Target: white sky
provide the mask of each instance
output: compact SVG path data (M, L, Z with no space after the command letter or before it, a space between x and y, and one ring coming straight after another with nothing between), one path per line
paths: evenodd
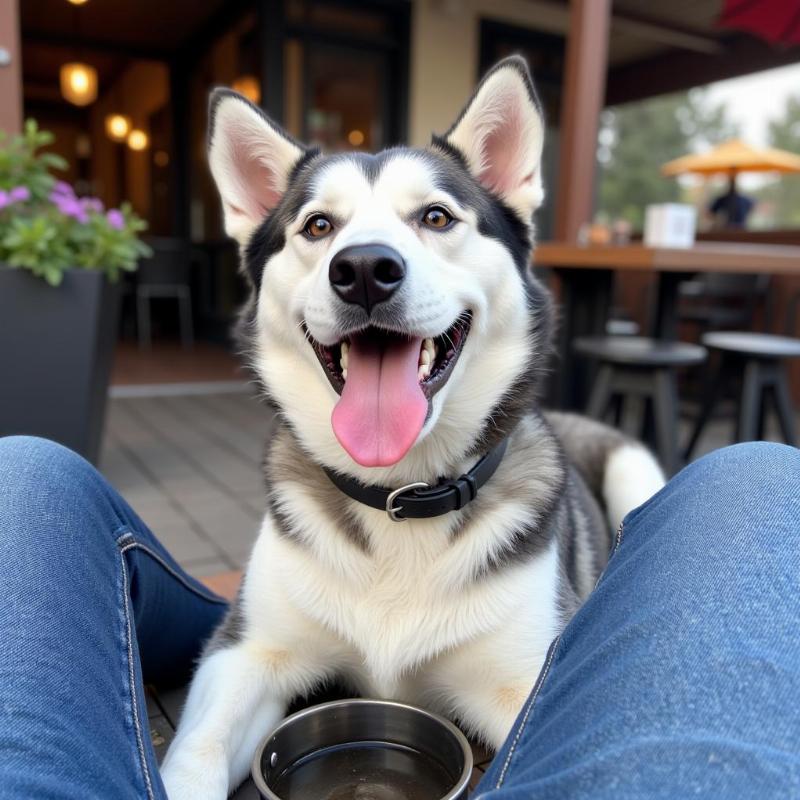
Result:
M714 83L709 85L709 99L714 102L725 102L730 118L739 124L742 138L747 142L756 146L768 146L768 121L781 116L788 97L794 94L800 96L800 63L783 67ZM744 174L738 179L742 189L757 188L775 177L756 174Z
M742 136L747 142L757 146L767 146L767 124L770 119L780 116L784 109L787 97L793 94L800 95L800 63L711 84L709 95L714 102L725 101L731 118L738 122L741 127Z

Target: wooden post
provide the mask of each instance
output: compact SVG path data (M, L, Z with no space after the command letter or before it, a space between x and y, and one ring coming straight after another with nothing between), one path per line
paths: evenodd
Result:
M603 106L607 68L608 37L611 13L611 0L570 0L570 10L566 65L560 126L559 167L556 200L556 214L555 235L558 240L576 241L582 225L593 218L594 184L599 116Z
M22 128L23 106L22 75L18 0L4 0L0 5L0 47L3 51L0 55L0 111L0 129L8 133L19 133Z
M189 61L190 56L184 49L169 64L170 100L172 115L172 132L170 166L173 196L173 217L172 234L188 240L191 234L190 216L192 171L191 166L191 147L190 71L193 64Z
M258 7L258 24L261 54L261 105L273 119L284 124L284 53L285 31L285 9L283 0L260 0Z

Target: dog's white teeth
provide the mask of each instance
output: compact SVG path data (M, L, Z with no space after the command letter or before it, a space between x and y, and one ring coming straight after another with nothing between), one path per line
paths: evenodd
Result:
M341 346L341 350L340 365L342 370L346 370L348 366L349 354L349 346L346 342L342 342Z
M420 366L432 364L435 358L435 346L432 338L425 338L423 342L420 354L419 362Z
M418 380L421 381L425 380L430 374L431 369L430 364L423 364L419 367L418 374Z
M344 380L346 380L348 371L347 368L343 368L342 371L342 376Z

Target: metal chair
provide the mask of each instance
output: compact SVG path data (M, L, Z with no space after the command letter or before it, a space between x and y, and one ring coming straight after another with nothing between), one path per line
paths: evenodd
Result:
M793 445L797 443L794 415L787 377L786 363L787 359L800 357L800 339L761 333L741 332L716 332L705 334L702 338L703 344L718 352L718 366L709 376L700 413L684 455L689 459L720 398L727 388L736 383L740 384L736 426L733 438L734 442L749 441L764 438L768 400L773 405L785 443Z
M190 283L191 257L191 248L188 242L180 239L161 237L148 238L148 243L153 251L152 256L141 261L137 272L136 289L137 321L139 346L144 349L151 348L151 324L150 303L153 297L175 297L178 302L182 345L186 348L192 348L194 339Z
M616 424L620 424L624 411L633 422L632 429L638 437L644 429L647 410L652 408L655 448L664 469L671 474L679 469L677 369L703 363L708 356L705 348L697 345L633 336L582 337L574 341L575 352L598 361L599 368L586 409L587 415L601 420L605 419L613 403L615 407Z

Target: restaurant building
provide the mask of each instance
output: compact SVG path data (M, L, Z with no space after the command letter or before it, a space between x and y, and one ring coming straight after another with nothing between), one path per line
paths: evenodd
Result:
M798 46L774 47L750 33L719 25L723 0L614 0L574 0L138 0L128 3L93 0L7 0L0 9L0 44L5 48L7 64L0 69L0 128L18 129L24 114L57 133L57 148L71 163L67 179L112 206L126 198L148 220L151 234L191 241L201 257L193 291L196 323L201 335L221 337L239 298L234 249L223 235L218 200L205 164L206 101L211 86L231 85L264 107L295 136L330 149L374 149L401 142L422 145L452 122L482 71L503 55L520 52L528 58L546 114L548 134L544 168L549 200L539 216L540 238L574 239L593 213L598 118L604 107L795 62L800 58Z

